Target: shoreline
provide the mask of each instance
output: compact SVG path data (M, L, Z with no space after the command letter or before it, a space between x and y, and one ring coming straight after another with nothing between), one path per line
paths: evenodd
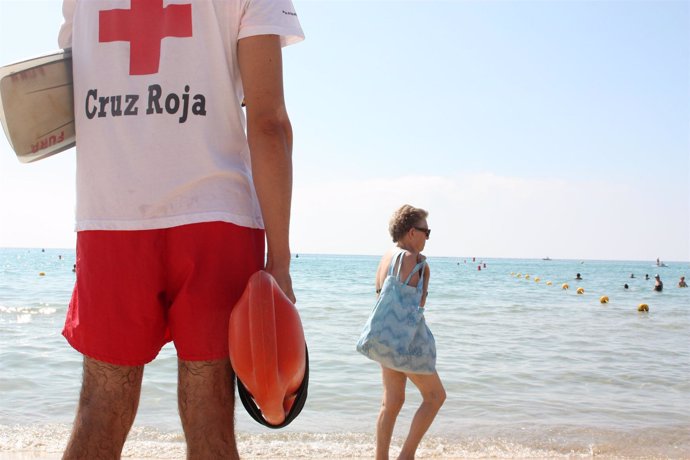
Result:
M595 431L591 426L586 435L569 436L567 430L554 431L555 427L543 425L536 429L537 436L524 436L524 430L531 431L528 427L513 426L489 433L471 429L468 434L456 439L430 434L424 437L418 449L416 458L471 459L588 459L594 458L611 460L634 459L690 459L690 436L681 435L677 427L673 429L675 441L668 445L661 445L656 438L661 427L619 432L615 438ZM307 460L360 460L373 458L375 446L375 433L358 433L336 432L324 433L302 432L266 432L255 434L240 431L237 435L238 449L242 459L278 460L297 458ZM0 425L0 460L60 460L70 432L69 424L40 426ZM186 458L186 449L183 436L180 432L160 432L154 428L134 426L123 449L122 458L132 460L167 460ZM396 430L390 450L392 459L398 454L403 442L404 430Z

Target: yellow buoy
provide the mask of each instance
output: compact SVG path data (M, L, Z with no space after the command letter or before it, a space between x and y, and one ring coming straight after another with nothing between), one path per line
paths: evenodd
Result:
M562 285L562 289L566 290L569 289L569 285L567 283L563 283Z
M600 297L600 302L601 304L605 304L609 302L609 300L608 296L604 296Z
M517 275L517 278L521 278L522 276L521 272L520 274L519 272Z
M584 294L584 289L582 287L578 287L580 288L577 288L577 294Z
M642 303L638 305L638 312L648 312L649 310L648 304Z
M552 282L551 281L547 281L546 284L546 285L551 286L552 284Z
M39 272L39 276L45 276L45 272Z
M529 274L525 274L524 278L526 279L530 279L530 275Z
M534 281L538 283L539 281L540 283L540 279L539 277L535 277L534 280Z

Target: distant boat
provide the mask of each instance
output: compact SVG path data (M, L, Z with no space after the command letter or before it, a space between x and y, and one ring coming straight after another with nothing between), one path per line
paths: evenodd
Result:
M552 259L548 257L544 257L546 258L542 258L542 260L547 261L551 261Z

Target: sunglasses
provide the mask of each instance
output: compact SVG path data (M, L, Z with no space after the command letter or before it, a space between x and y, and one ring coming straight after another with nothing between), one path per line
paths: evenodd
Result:
M428 238L430 237L431 229L429 228L413 227L417 230L426 234L426 237Z

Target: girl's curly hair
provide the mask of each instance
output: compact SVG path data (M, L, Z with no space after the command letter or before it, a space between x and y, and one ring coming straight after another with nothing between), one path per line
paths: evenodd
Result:
M389 232L392 238L393 242L397 242L412 228L422 220L427 218L428 214L426 210L420 208L416 208L410 205L405 204L394 212L389 222Z

